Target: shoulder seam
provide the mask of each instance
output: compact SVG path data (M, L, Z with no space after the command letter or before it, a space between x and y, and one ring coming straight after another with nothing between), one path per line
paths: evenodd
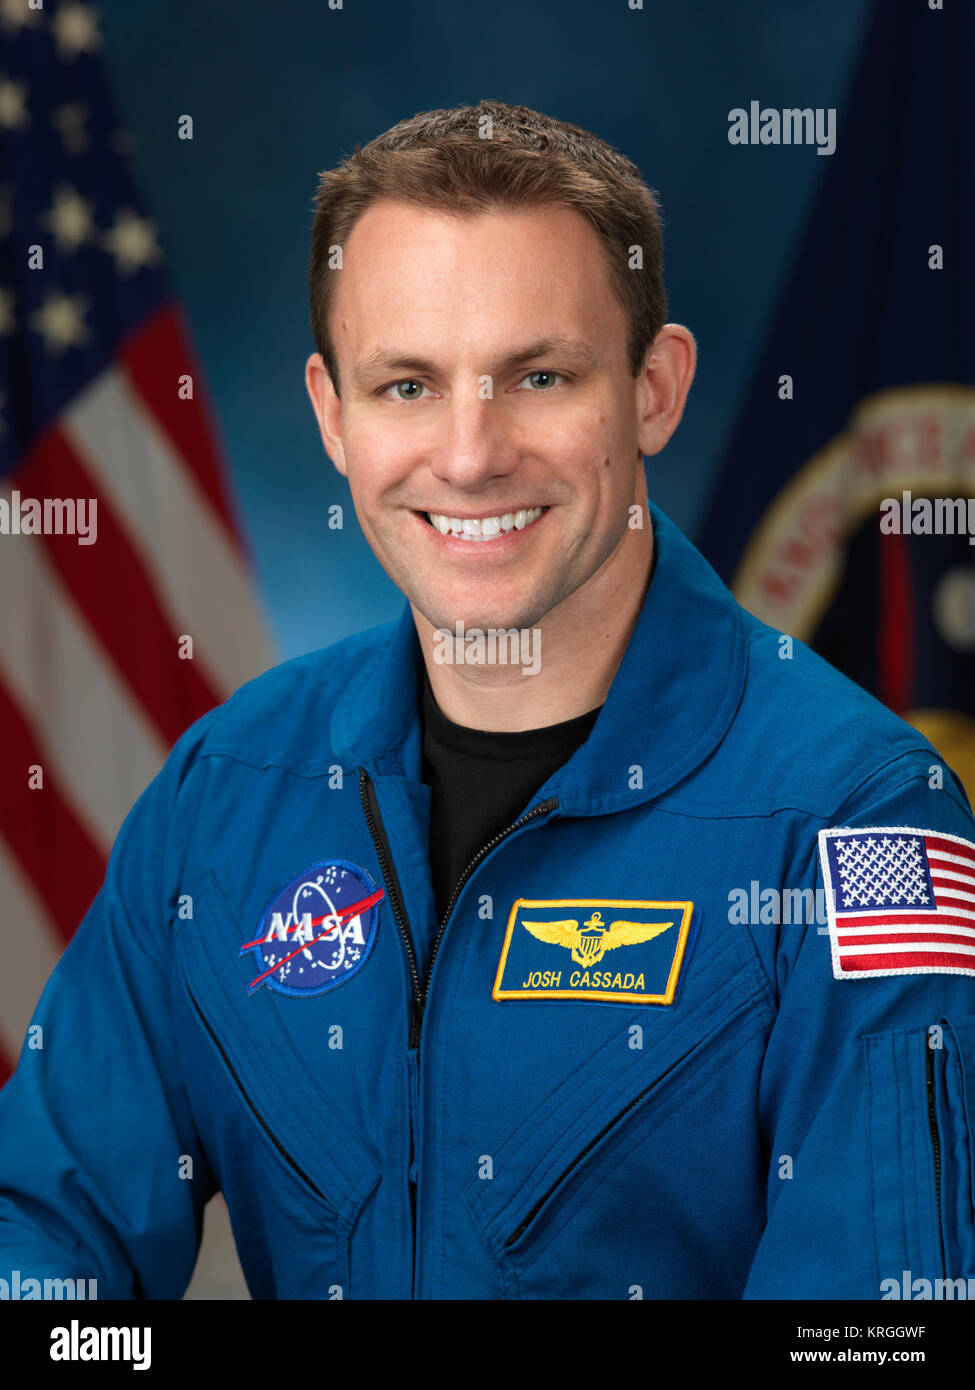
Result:
M916 755L929 758L933 754L940 758L936 751L927 745L917 745L900 751L885 762L875 767L850 788L831 813L831 818L836 817L843 806L874 777L881 773L892 764ZM959 798L950 782L945 781L939 790L948 794L952 800L965 815L970 816L972 812ZM927 772L917 766L913 771L907 771L897 785L897 790L912 781L920 779L927 780Z
M669 805L662 799L655 808L665 813L703 820L750 819L767 818L786 812L796 812L827 824L835 818L842 806L873 778L879 775L892 764L914 756L930 758L933 750L926 745L913 744L892 753L884 762L877 762L875 753L852 770L851 776L858 778L851 785L847 785L839 799L826 810L814 808L808 804L799 804L798 800L749 807L740 800L733 803L690 803ZM947 782L942 790L948 791L959 808L967 815L971 814ZM900 785L927 775L922 769L917 768L912 772L906 773ZM858 776L863 768L868 769Z

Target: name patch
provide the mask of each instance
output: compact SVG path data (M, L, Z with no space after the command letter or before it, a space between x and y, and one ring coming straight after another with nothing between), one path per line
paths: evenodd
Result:
M492 996L496 1000L527 998L584 999L596 1002L670 1004L674 998L693 913L692 901L592 899L517 900L512 905Z

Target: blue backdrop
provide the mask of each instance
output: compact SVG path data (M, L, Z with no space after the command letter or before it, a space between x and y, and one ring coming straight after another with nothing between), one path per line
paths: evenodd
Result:
M528 5L499 0L489 6L435 0L413 7L385 0L346 0L340 10L308 0L101 0L102 27L122 120L135 137L134 160L147 208L158 224L174 291L186 309L206 371L269 619L282 657L295 655L392 616L402 602L359 534L345 485L324 454L303 385L303 360L314 347L308 325L306 267L316 173L408 114L491 98L526 104L592 129L631 156L662 199L670 317L691 327L699 344L699 366L684 420L667 450L653 461L653 497L694 538L811 198L831 159L810 146L734 146L728 143L728 112L735 107L841 107L869 7L868 0L754 0L729 6L726 0L647 1L645 9L629 9L626 0L536 0ZM345 531L329 531L323 521L335 500L347 504ZM177 139L177 119L187 113L194 119L194 140Z

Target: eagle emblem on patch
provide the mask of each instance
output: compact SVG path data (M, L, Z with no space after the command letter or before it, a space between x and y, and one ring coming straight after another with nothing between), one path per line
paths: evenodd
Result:
M694 903L684 900L561 899L557 900L517 899L511 909L492 997L499 1001L522 998L583 999L596 1002L671 1004L674 998L693 917Z
M606 951L626 945L640 944L673 927L673 921L657 923L645 923L620 919L605 923L598 909L581 925L578 919L572 918L546 922L523 921L524 927L539 940L570 949L572 960L587 968L599 963Z

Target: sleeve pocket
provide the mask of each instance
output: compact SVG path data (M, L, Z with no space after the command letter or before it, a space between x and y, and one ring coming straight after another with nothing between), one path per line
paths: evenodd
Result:
M975 1014L952 1018L942 1018L937 1025L868 1036L863 1039L868 1085L868 1144L876 1267L882 1293L894 1287L884 1281L895 1280L900 1297L954 1297L954 1291L934 1288L934 1281L975 1277L975 1182L972 1165L972 1118L975 1113Z
M945 1278L940 1209L945 1199L941 1151L947 1148L935 1107L931 1105L933 1049L928 1048L928 1030L919 1028L866 1036L862 1039L868 1084L867 1144L875 1260L880 1297L894 1288L911 1288L915 1279L935 1280Z
M975 1176L972 1163L973 1119L975 1115L975 1014L940 1019L941 1032L932 1038L943 1045L929 1049L936 1126L940 1137L940 1175L943 1241L948 1277L975 1277Z

